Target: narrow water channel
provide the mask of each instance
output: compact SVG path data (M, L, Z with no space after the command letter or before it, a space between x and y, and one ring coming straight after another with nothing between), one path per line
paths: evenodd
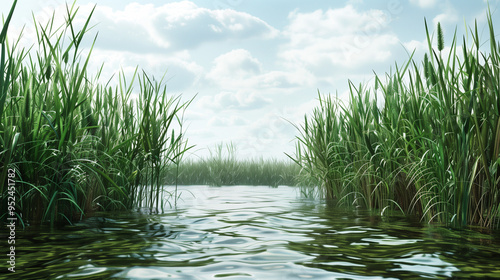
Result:
M223 187L189 186L180 188L182 194L176 208L168 208L164 214L147 215L138 213L108 213L87 219L75 225L55 230L43 228L18 231L16 267L15 279L277 279L429 279L472 278L482 279L500 277L500 233L480 233L471 230L455 231L440 227L426 225L404 218L383 218L365 213L341 211L328 206L320 200L302 196L298 188L281 186L277 188L246 186ZM2 229L2 236L7 233Z

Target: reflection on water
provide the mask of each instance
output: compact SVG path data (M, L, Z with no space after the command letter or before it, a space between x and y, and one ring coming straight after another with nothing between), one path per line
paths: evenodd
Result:
M453 231L443 228L426 226L404 218L382 218L359 212L342 212L314 199L301 198L298 189L287 187L274 188L246 186L224 187L186 186L176 209L167 210L165 214L147 215L136 213L108 213L59 230L35 229L25 232L18 230L16 249L16 276L20 279L101 279L114 278L137 279L369 279L411 279L426 278L439 279L472 277L482 279L500 275L500 237L498 233L482 234L471 231ZM7 235L3 228L0 235Z

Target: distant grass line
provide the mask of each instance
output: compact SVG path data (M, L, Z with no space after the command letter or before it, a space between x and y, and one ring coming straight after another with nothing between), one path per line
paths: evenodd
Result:
M292 161L282 161L275 159L250 159L242 160L236 158L236 147L232 144L219 144L209 151L211 156L197 160L190 159L180 162L178 170L174 169L169 169L164 173L163 180L166 184L175 185L176 179L178 185L205 185L216 186L239 185L253 185L276 186L281 185L294 186L298 184L298 175L300 171L300 167Z
M95 77L89 77L87 70L93 46L88 50L82 50L80 45L84 36L90 28L89 24L93 11L89 15L81 30L76 30L74 23L78 9L74 6L67 6L66 23L60 27L54 25L54 17L45 26L35 21L37 40L30 50L17 48L19 41L7 45L6 32L17 1L14 1L11 12L5 22L0 37L1 51L0 70L0 190L1 218L6 219L7 192L6 179L8 168L14 168L17 174L16 193L16 213L22 222L55 224L70 222L96 210L131 209L138 207L147 207L153 210L162 208L164 195L160 175L164 169L176 164L184 152L189 149L182 128L182 113L191 101L182 102L179 97L167 96L165 84L148 76L144 71L141 75L136 71L130 82L120 72L118 86L114 87L98 82L100 73ZM132 98L134 80L140 85L138 99Z
M480 42L477 23L470 28L471 46L464 35L461 48L457 46L459 39L454 35L449 54L445 56L442 30L439 24L437 49L433 48L432 37L425 23L428 51L421 63L413 61L413 54L404 65L396 65L395 72L382 77L375 76L375 87L356 86L350 82L350 100L345 104L333 96L319 96L320 104L297 128L299 132L295 156L289 156L301 166L305 180L316 182L321 188L325 197L336 200L337 204L349 207L357 206L382 212L388 209L398 210L406 214L419 216L425 221L442 223L459 228L469 225L498 228L500 223L500 44L496 39L490 11L488 14L489 41ZM488 52L480 50L483 45L489 46Z

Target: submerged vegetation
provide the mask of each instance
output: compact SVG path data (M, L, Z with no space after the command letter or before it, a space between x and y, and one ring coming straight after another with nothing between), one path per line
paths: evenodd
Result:
M55 26L53 17L47 24L35 23L37 40L30 50L18 49L19 40L10 45L6 39L7 29L17 1L15 1L0 34L1 52L0 75L0 202L3 208L7 203L7 169L14 169L16 173L15 198L15 213L21 221L33 223L48 222L52 225L77 219L86 213L98 210L129 209L136 207L146 207L153 210L161 207L164 194L161 188L160 175L164 169L173 167L188 148L182 129L182 113L191 101L182 102L179 97L168 96L163 81L151 78L144 72L140 75L137 70L129 83L123 74L119 75L118 86L113 87L99 82L99 74L95 77L89 77L88 67L93 45L87 51L81 46L84 35L88 32L91 12L81 30L77 30L74 22L78 9L67 6L66 23L62 26ZM140 88L137 98L133 97L136 93L132 87L137 82ZM2 211L2 219L6 218L6 212Z
M249 159L245 160L237 159L236 152L236 147L231 143L224 146L222 143L209 150L210 154L209 158L203 158L196 160L191 159L181 162L178 169L171 169L165 175L164 179L168 184L189 185L208 185L212 186L235 185L253 185L276 186L281 185L294 186L297 184L298 174L300 170L299 166L291 161L282 161L275 159Z
M441 25L437 29L437 48L433 47L432 37L425 23L428 45L428 50L421 63L414 61L413 55L401 66L396 65L395 72L382 77L376 75L374 87L356 86L350 82L350 101L346 104L331 96L319 97L320 104L298 129L300 133L295 156L291 156L301 167L302 178L321 186L323 194L327 197L336 200L338 205L363 207L383 212L388 209L398 210L406 214L420 216L424 221L444 223L456 227L475 225L498 228L500 222L500 46L496 40L491 15L488 13L489 41L489 51L482 51L477 24L470 29L472 44L468 45L465 35L461 48L455 33L449 51L445 51Z

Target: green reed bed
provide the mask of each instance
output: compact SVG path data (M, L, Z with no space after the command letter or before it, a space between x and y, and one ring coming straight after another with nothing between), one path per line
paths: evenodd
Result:
M164 181L167 184L175 184L176 180L178 185L208 185L212 186L233 185L258 185L273 186L284 185L293 186L297 184L297 176L300 169L293 161L282 161L275 159L248 159L244 160L236 158L236 147L232 144L219 144L209 150L211 154L206 158L201 158L196 160L188 159L180 163L178 170L172 169L164 174Z
M191 102L182 102L179 97L167 96L163 80L155 80L144 73L136 72L128 83L123 74L119 74L117 86L99 83L99 73L93 77L88 74L88 65L94 44L89 50L81 47L83 38L90 28L91 12L81 30L76 30L74 23L78 9L73 6L67 6L66 23L62 26L54 26L54 17L46 24L36 23L37 42L29 49L18 48L18 41L8 45L6 33L16 2L4 25L0 37L1 48L0 103L0 202L4 210L7 203L7 168L16 169L16 215L23 221L33 223L48 222L52 225L62 222L70 222L96 210L131 209L135 207L161 208L164 195L160 182L160 174L164 168L171 168L188 148L182 130L182 112ZM133 83L139 83L138 98L133 98ZM1 217L6 219L6 212L2 210Z
M320 185L325 196L335 200L339 205L362 207L379 211L397 210L410 215L416 215L426 221L443 223L456 227L475 225L498 228L500 223L500 83L500 46L496 39L490 12L488 18L489 40L482 42L479 37L477 22L468 33L473 43L468 43L465 35L459 48L456 33L451 43L449 54L445 54L442 30L438 24L436 47L426 24L428 51L421 62L416 62L411 55L408 61L395 67L395 72L381 77L376 75L374 87L356 86L350 82L350 99L346 104L331 96L319 96L320 104L304 121L298 128L300 132L294 159L301 167L302 179Z

